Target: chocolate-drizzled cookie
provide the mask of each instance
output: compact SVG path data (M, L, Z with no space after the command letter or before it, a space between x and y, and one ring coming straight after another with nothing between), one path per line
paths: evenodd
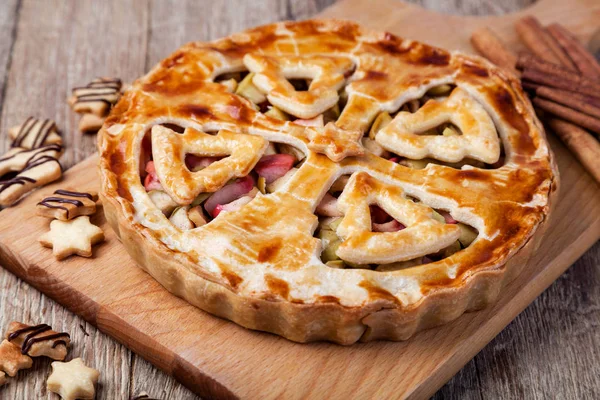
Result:
M0 157L0 179L6 174L10 172L21 172L27 165L31 163L33 159L43 156L50 156L54 158L59 158L63 151L63 147L58 144L50 144L35 149L13 148L8 151L4 156Z
M32 357L45 356L49 357L55 360L62 360L66 357L68 348L70 344L70 335L67 333L60 333L52 330L49 325L43 324L31 326L16 321L11 322L6 333L6 339L10 342L21 347L21 353Z
M13 140L11 147L14 147L28 149L36 149L51 144L62 145L62 139L54 121L47 119L37 119L33 117L29 117L25 122L18 126L9 129L9 135Z
M62 168L56 157L41 152L28 159L22 170L18 171L17 175L10 179L0 180L0 206L10 206L31 191L36 188L44 185L60 178L62 174Z
M97 78L87 85L83 87L77 87L72 90L73 96L69 99L69 103L75 112L85 114L90 113L100 117L105 117L113 104L117 102L120 96L120 91L122 84L120 79L116 78Z
M97 193L93 191L87 192L80 192L68 190L57 190L50 196L44 198L36 205L37 215L49 218L57 219L65 221L75 218L81 215L93 215L96 211L96 202L98 198Z

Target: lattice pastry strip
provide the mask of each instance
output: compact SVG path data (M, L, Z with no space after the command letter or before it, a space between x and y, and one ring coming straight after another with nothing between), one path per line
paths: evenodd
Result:
M399 187L383 183L363 172L359 172L352 176L338 201L338 207L345 214L337 230L337 234L344 240L337 251L338 256L345 260L358 264L379 263L389 263L408 260L436 252L455 242L460 235L460 229L455 225L441 223L434 219L432 209L422 204L413 202L405 197L403 190ZM369 207L372 203L378 205L408 228L395 232L371 232L371 218Z
M306 132L310 141L308 145L309 149L315 152L327 155L333 161L338 162L348 156L363 155L364 149L360 143L362 133L357 130L347 131L339 128L335 123L331 122L322 128L306 128Z
M230 179L247 176L260 158L269 143L264 138L222 130L216 135L211 135L188 127L183 134L179 134L163 126L157 125L152 128L152 142L154 163L157 174L164 189L175 201L181 204L190 204L198 194L206 192L213 192L224 186ZM206 156L228 156L197 172L191 172L185 165L186 154L192 154Z
M324 128L309 128L305 130L310 141L308 145L309 149L315 152L326 154L332 160L338 162L346 157L363 155L365 151L361 144L361 139L381 108L380 103L370 98L359 95L351 95L339 118L336 122L329 122Z
M347 58L314 55L310 56L288 56L282 57L248 54L244 56L244 63L249 70L255 73L253 80L254 85L266 95L269 102L282 110L299 118L308 119L315 117L336 105L339 99L338 90L345 84L345 74L352 70L353 64L351 60ZM292 84L286 79L304 79L308 78L312 80L307 91L296 91Z
M378 132L375 140L386 149L399 155L413 159L432 157L442 161L451 162L458 162L467 157L482 161L489 164L497 162L500 155L500 142L492 119L482 106L464 90L460 88L455 88L446 100L430 100L414 113L404 112L399 112L392 122ZM423 135L423 133L449 121L461 130L462 134L452 136L434 135Z

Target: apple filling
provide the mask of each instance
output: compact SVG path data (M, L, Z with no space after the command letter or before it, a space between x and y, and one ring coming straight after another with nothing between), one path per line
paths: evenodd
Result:
M267 98L252 82L255 74L247 71L222 74L215 78L215 82L226 86L227 90L244 98L250 102L256 110L261 112L268 117L283 121L289 121L302 126L319 127L325 126L328 122L337 120L346 101L344 88L340 89L340 100L335 106L313 118L307 119L303 119L288 113L272 105ZM311 79L287 79L296 91L307 91L311 83Z
M260 193L265 194L274 192L281 188L291 178L305 158L304 153L292 146L285 144L271 142L248 176L231 180L214 192L200 193L189 205L179 204L170 197L163 187L157 174L152 155L152 149L149 133L143 140L139 166L144 166L140 172L140 179L151 200L175 226L182 230L187 230L207 224L223 212L237 211ZM190 172L198 172L223 159L228 156L204 156L196 154L186 154L185 165ZM183 131L178 126L174 131Z
M433 210L432 217L441 222L448 224L456 224L460 230L460 238L449 246L435 253L405 261L388 264L356 264L342 259L335 253L343 240L335 233L342 220L343 214L337 207L338 198L349 180L349 176L342 176L335 181L320 203L316 208L315 213L319 218L319 224L315 234L322 242L321 260L328 266L334 268L359 268L380 271L393 271L433 262L446 258L467 247L477 238L478 234L477 230L470 226L454 219L450 213L444 210ZM371 231L376 232L395 232L407 228L377 205L370 205ZM411 198L415 202L419 202L419 199Z
M177 204L163 188L154 165L150 138L148 134L142 142L141 167L140 176L149 197L171 222L181 230L187 230L207 224L223 212L237 211L260 193L265 194L274 192L283 187L299 168L305 158L305 154L289 144L271 142L249 175L231 180L215 192L199 194L190 205ZM348 181L349 176L341 176L331 187L315 210L319 220L316 236L322 241L322 261L328 266L334 268L361 268L379 271L393 271L429 263L443 259L469 246L479 235L475 229L454 219L449 213L443 210L433 210L433 217L444 223L456 224L462 233L457 241L436 253L406 261L389 264L355 264L341 259L336 252L342 241L335 232L343 217L337 206L337 200ZM242 72L221 74L214 81L227 87L229 91L244 98L267 117L308 127L324 127L328 122L337 120L347 101L347 95L344 88L340 89L340 101L325 112L309 119L298 118L270 104L265 95L252 83L254 73ZM377 132L391 122L397 113L383 113L377 116L368 132L361 141L366 150L379 157L416 169L421 169L432 163L458 168L467 165L479 168L495 168L501 165L488 164L475 160L465 159L458 163L449 163L431 159L412 160L395 154L383 148L375 139ZM377 205L371 205L372 232L395 232L407 228ZM442 85L432 89L420 99L407 102L397 111L414 113L430 99L443 99L454 89L454 85ZM205 156L197 154L186 154L185 165L191 172L197 172L226 157ZM450 123L446 123L422 133L428 135L462 135L461 129ZM307 90L311 80L294 79L289 81L297 91ZM182 133L184 128L171 124L163 124L176 132Z

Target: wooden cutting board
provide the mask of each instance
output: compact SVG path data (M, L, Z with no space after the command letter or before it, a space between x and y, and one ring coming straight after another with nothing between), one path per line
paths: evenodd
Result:
M561 191L546 234L539 249L530 257L519 257L524 267L519 276L509 282L496 305L483 311L467 314L450 324L424 332L404 343L378 342L344 347L327 343L299 345L269 334L249 331L198 310L170 294L133 263L106 222L101 210L92 220L105 230L107 241L96 248L92 259L73 257L61 262L55 261L49 249L41 248L36 239L48 229L49 221L34 215L34 206L40 197L59 188L99 189L96 171L97 157L91 157L68 171L61 182L49 186L32 195L17 206L0 212L0 264L164 370L204 397L241 398L396 398L403 397L422 398L431 395L453 375L600 237L600 188L563 146L551 137L551 144L557 157L561 175ZM542 1L520 14L486 18L444 16L392 0L365 1L349 0L338 3L326 11L324 15L356 20L368 26L449 48L471 51L468 40L471 31L482 25L491 27L517 48L511 23L523 13L535 14L544 22L561 21L581 37L586 39L595 27L593 21L600 21L600 3L594 0L569 1L549 0Z

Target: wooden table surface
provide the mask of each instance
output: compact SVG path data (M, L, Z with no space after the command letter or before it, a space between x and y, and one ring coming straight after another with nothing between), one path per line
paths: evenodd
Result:
M335 0L230 0L226 1L198 0L165 1L127 0L69 0L1 0L0 6L0 152L8 148L7 130L30 115L53 118L64 133L67 149L61 160L65 167L70 167L95 151L95 136L77 133L77 116L71 112L65 101L72 87L83 84L98 76L117 76L128 82L139 76L183 43L194 40L210 40L253 26L286 19L305 19L319 12ZM591 249L436 394L436 398L476 399L487 398L600 398L600 243ZM50 323L55 329L70 332L74 343L70 356L81 357L102 373L96 399L128 399L143 391L162 399L196 399L195 395L150 364L8 272L0 268L0 331L12 320ZM33 368L22 372L6 386L0 389L0 399L55 399L59 397L46 391L45 382L50 371L49 360L36 359ZM457 14L501 14L529 4L532 0L415 0L426 7Z

